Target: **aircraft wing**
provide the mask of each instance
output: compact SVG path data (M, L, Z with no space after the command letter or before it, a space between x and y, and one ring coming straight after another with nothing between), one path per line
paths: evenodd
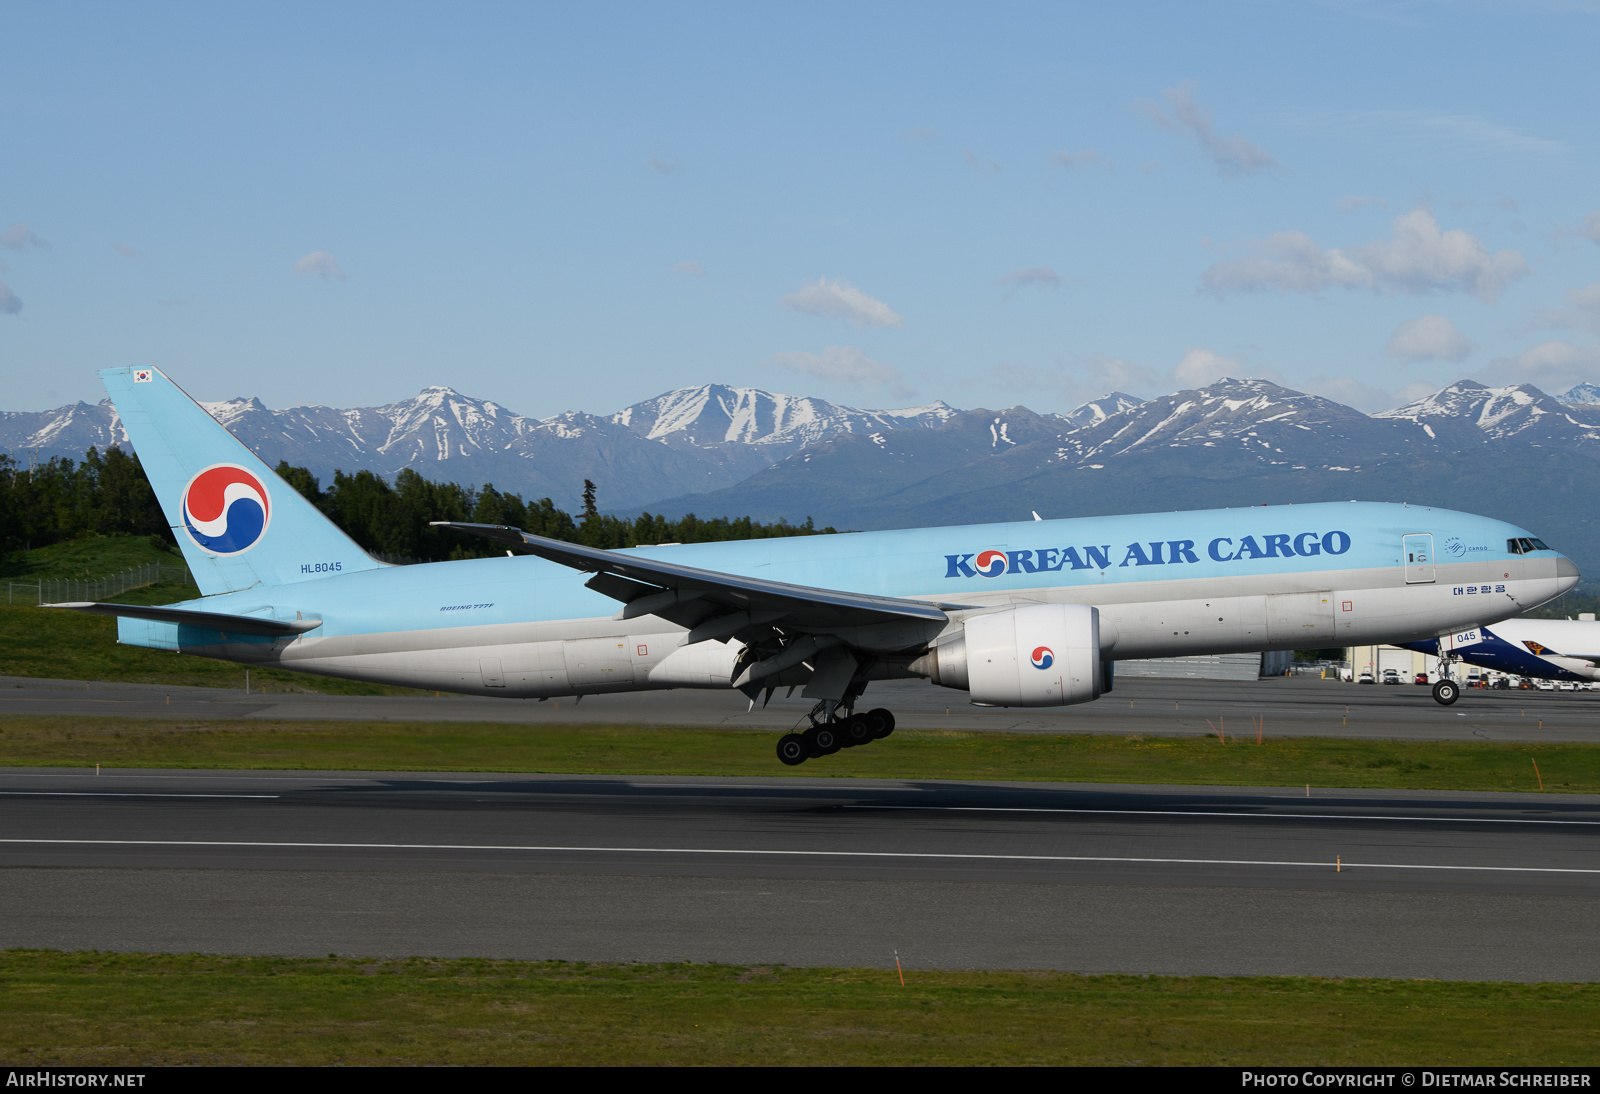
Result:
M819 632L889 623L920 622L943 624L947 612L964 606L817 588L690 567L632 554L592 548L529 534L513 527L449 522L432 522L436 525L476 534L555 563L596 574L587 586L624 603L619 620L652 613L691 628L690 642L729 636L742 628L781 622L783 627L808 632Z
M321 620L281 620L259 616L230 614L191 609L92 602L68 602L42 605L46 607L70 609L95 614L136 618L162 622L200 626L222 631L272 635L297 635L321 626Z

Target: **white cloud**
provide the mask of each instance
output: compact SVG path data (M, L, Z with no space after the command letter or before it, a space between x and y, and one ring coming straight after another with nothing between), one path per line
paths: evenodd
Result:
M1148 100L1135 104L1137 108L1162 128L1192 137L1212 160L1222 174L1231 176L1278 170L1279 166L1270 154L1241 136L1225 136L1215 131L1210 114L1195 101L1189 86L1183 85L1162 92L1170 113L1158 103Z
M12 224L8 230L0 234L0 246L8 249L19 250L31 248L47 248L51 245L44 239L32 231L26 223L17 222Z
M695 276L704 276L706 272L705 268L699 263L694 261L687 260L675 264L673 268L675 271Z
M1351 195L1339 198L1335 205L1340 211L1349 212L1368 207L1382 207L1387 204L1381 197L1370 195Z
M1576 230L1576 234L1588 239L1596 244L1600 244L1600 211L1595 211L1586 217L1581 227Z
M1198 347L1188 349L1169 375L1179 388L1201 387L1227 377L1237 377L1244 374L1245 366L1240 359L1224 357L1208 349Z
M1279 232L1252 244L1248 255L1214 264L1201 276L1204 289L1217 295L1250 291L1313 292L1332 287L1423 293L1434 291L1468 291L1486 303L1493 303L1510 282L1530 272L1521 254L1508 248L1491 255L1482 242L1462 229L1442 231L1430 209L1420 208L1395 218L1393 238L1353 248L1323 250L1306 234L1294 231Z
M322 251L316 251L307 254L297 261L294 268L296 274L302 276L319 276L325 280L349 281L349 277L342 269L336 259L329 253Z
M1600 344L1578 344L1562 341L1546 341L1510 358L1496 358L1483 376L1484 381L1492 384L1529 383L1548 393L1561 393L1582 382L1600 382Z
M1100 165L1104 165L1108 171L1112 169L1111 161L1096 150L1091 149L1078 152L1059 150L1052 153L1049 158L1050 164L1070 170Z
M1389 355L1414 362L1441 360L1458 363L1470 355L1474 347L1461 333L1449 318L1438 314L1428 314L1399 325L1389 340L1387 351Z
M1037 286L1054 289L1059 288L1062 282L1061 277L1050 267L1035 267L1014 270L996 279L996 283L1007 289L1006 296L1008 298L1019 289L1028 286Z
M0 281L0 314L16 314L22 309L22 302L7 285Z
M800 352L787 352L774 354L770 362L772 366L789 369L830 382L852 385L866 384L892 385L896 397L915 393L905 385L899 370L867 357L861 350L848 346L828 346L819 354Z
M825 278L819 278L818 282L804 286L799 290L783 297L781 302L784 307L809 315L822 318L843 318L857 326L870 327L903 326L903 318L882 302L867 295L848 283L841 281L830 282Z

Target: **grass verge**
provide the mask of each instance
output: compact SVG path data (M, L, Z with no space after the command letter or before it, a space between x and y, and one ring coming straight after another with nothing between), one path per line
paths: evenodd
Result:
M108 577L136 566L152 563L175 567L184 566L185 561L179 552L151 537L128 535L99 536L91 535L69 541L15 553L0 559L0 581L9 580L24 583L37 580L78 579L96 579ZM191 586L191 596L199 592Z
M789 769L778 764L773 752L776 733L704 728L644 728L632 726L525 726L477 723L316 723L17 716L0 719L0 766L103 766L130 768L490 771L628 775L875 777L1212 785L1298 786L1479 791L1537 791L1576 793L1600 793L1600 745L1575 743L1430 742L1335 738L1286 738L1224 744L1214 738L1016 734L899 730L889 739Z
M1571 1065L1595 1060L1593 1030L1600 1021L1600 985L1320 979L1087 976L1057 973L908 971L903 988L892 969L825 969L464 960L303 959L15 951L0 952L0 1056L15 1065L299 1064L752 1064Z
M0 673L27 677L135 683L244 688L246 665L118 644L115 619L68 610L0 605ZM250 668L251 689L264 691L361 695L422 695L430 693L413 689L329 678L276 669ZM162 604L199 596L196 588L173 585L156 585L127 591L115 598L117 603Z

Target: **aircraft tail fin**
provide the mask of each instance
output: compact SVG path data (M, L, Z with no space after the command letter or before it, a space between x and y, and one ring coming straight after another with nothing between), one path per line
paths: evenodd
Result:
M208 412L157 369L122 367L99 372L193 575L204 595L297 582L382 566L221 425Z

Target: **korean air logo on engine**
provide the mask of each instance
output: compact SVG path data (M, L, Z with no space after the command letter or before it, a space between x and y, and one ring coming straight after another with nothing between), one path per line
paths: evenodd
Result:
M183 492L182 507L186 530L193 540L206 551L219 555L237 555L248 550L260 541L270 523L271 509L270 496L264 484L254 473L238 465L220 464L205 469L191 479Z
M1006 572L1008 567L1008 561L1007 556L1004 552L996 550L987 550L978 554L973 566L976 573L982 576L990 578L998 577Z
M1031 662L1036 669L1045 670L1052 666L1054 660L1053 651L1048 647L1041 646L1032 651Z

